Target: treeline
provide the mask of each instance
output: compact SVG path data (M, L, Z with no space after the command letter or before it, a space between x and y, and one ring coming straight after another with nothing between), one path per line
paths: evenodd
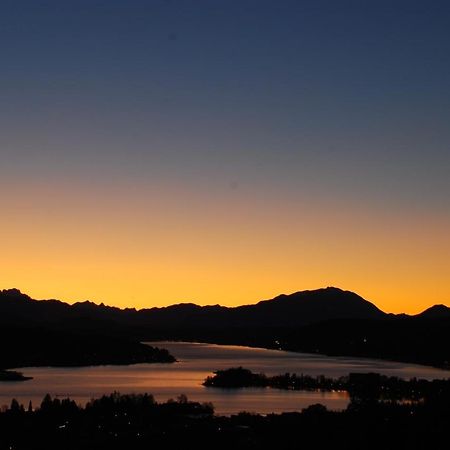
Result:
M213 375L206 378L203 384L208 387L233 388L256 387L268 387L289 390L296 390L347 391L351 398L362 400L385 400L389 401L396 400L422 401L426 399L431 399L437 396L442 396L450 398L450 379L438 379L430 381L422 379L413 378L408 380L397 377L391 377L375 373L350 373L349 375L337 378L331 378L321 375L315 377L303 374L287 373L280 375L270 376L260 373L254 373L242 367L216 371Z
M266 416L244 413L229 417L215 416L212 405L191 402L185 396L163 403L157 403L151 395L122 395L115 393L92 401L83 408L70 399L59 400L46 396L39 408L35 408L30 404L25 407L14 400L0 412L0 449L30 450L77 449L99 450L164 448L225 449L296 449L307 448L344 450L415 449L445 449L448 436L448 424L450 420L450 404L448 394L438 395L419 403L379 402L351 402L347 410L341 412L329 411L322 405L314 405L297 413L270 414Z
M175 400L159 403L150 394L124 395L114 393L91 401L84 407L77 405L75 401L68 398L64 399L54 398L47 394L39 406L35 408L31 402L27 405L19 404L14 398L9 407L3 407L0 413L0 449L46 449L114 448L123 448L125 442L141 443L143 438L156 442L164 441L166 433L175 428L186 425L197 419L206 419L212 417L214 413L213 404L192 402L182 395Z

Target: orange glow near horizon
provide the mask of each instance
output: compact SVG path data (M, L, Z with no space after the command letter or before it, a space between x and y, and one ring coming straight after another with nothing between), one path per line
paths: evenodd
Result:
M333 286L357 293L387 312L415 314L435 304L450 304L450 61L450 2L401 2L227 1L89 1L49 2L2 2L0 36L4 46L0 76L0 289L16 288L36 299L56 298L69 303L88 300L120 307L145 308L187 302L233 306L250 304L282 294Z
M306 198L285 198L277 202L275 191L263 197L248 191L207 192L156 185L142 188L117 187L113 189L92 186L78 189L63 184L17 187L3 200L2 226L3 232L0 289L17 288L36 299L55 298L70 302L90 300L116 306L143 308L187 302L233 306L252 303L284 293L330 286L354 291L387 312L417 313L436 303L450 304L450 286L448 282L448 260L450 253L450 217L425 217L419 210L415 214L365 207L358 204L331 204L323 197L310 201Z

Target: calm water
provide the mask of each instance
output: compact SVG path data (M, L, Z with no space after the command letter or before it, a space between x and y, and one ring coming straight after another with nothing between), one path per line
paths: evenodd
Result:
M30 399L37 406L45 394L49 393L53 396L70 397L80 403L84 403L92 398L116 391L123 393L133 393L148 392L153 394L159 402L185 394L192 400L213 402L218 414L230 414L245 411L264 413L299 410L311 404L321 403L332 409L341 409L346 407L349 398L342 392L321 393L317 392L289 391L259 388L236 390L229 390L203 387L201 383L212 371L240 365L254 371L275 374L292 372L316 375L338 376L354 372L376 371L388 375L394 375L407 378L418 377L429 379L438 378L450 378L450 372L429 367L384 361L352 358L339 358L245 347L192 343L159 342L152 344L166 348L179 360L175 364L140 364L128 366L109 366L74 368L31 368L19 369L26 375L34 377L30 382L0 383L0 405L9 404L13 396L26 405Z

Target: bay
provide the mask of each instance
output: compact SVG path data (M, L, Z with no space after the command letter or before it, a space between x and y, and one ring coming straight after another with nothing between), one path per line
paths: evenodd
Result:
M202 381L214 371L238 366L242 366L253 371L274 375L288 372L336 377L353 372L377 372L387 375L408 378L415 377L427 379L450 378L450 371L420 365L360 358L338 357L245 347L183 342L156 342L149 344L168 349L179 360L173 364L138 364L126 366L99 366L71 368L40 367L18 369L28 376L32 376L33 380L22 382L0 383L0 406L9 404L14 397L26 406L30 400L37 407L46 393L61 398L70 397L80 404L84 404L91 399L116 391L123 393L152 393L158 402L185 395L191 400L203 402L213 402L217 414L227 415L245 411L265 414L274 412L297 411L312 404L320 403L334 410L345 409L349 400L346 392L325 392L287 391L267 388L223 389L202 387Z

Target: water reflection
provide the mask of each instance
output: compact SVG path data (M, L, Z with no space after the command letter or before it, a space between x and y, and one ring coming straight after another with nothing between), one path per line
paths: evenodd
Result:
M154 344L168 349L179 361L174 364L140 364L129 366L109 366L74 368L31 368L21 369L25 375L32 376L33 380L21 383L0 383L0 405L10 403L13 396L25 404L30 400L38 404L46 393L56 396L64 397L68 396L83 404L91 398L115 391L123 393L152 393L159 402L185 394L190 399L203 402L213 402L219 414L230 414L245 410L253 412L265 413L298 410L315 403L321 403L332 409L344 409L349 401L345 392L316 392L288 391L255 388L242 390L223 390L203 387L201 384L205 377L215 370L241 365L255 372L264 372L269 375L292 372L314 375L322 374L334 377L344 375L350 372L364 372L373 371L407 378L418 377L430 379L450 377L450 372L428 367L392 362L352 358L334 358L323 356L244 347L191 343L158 342Z

